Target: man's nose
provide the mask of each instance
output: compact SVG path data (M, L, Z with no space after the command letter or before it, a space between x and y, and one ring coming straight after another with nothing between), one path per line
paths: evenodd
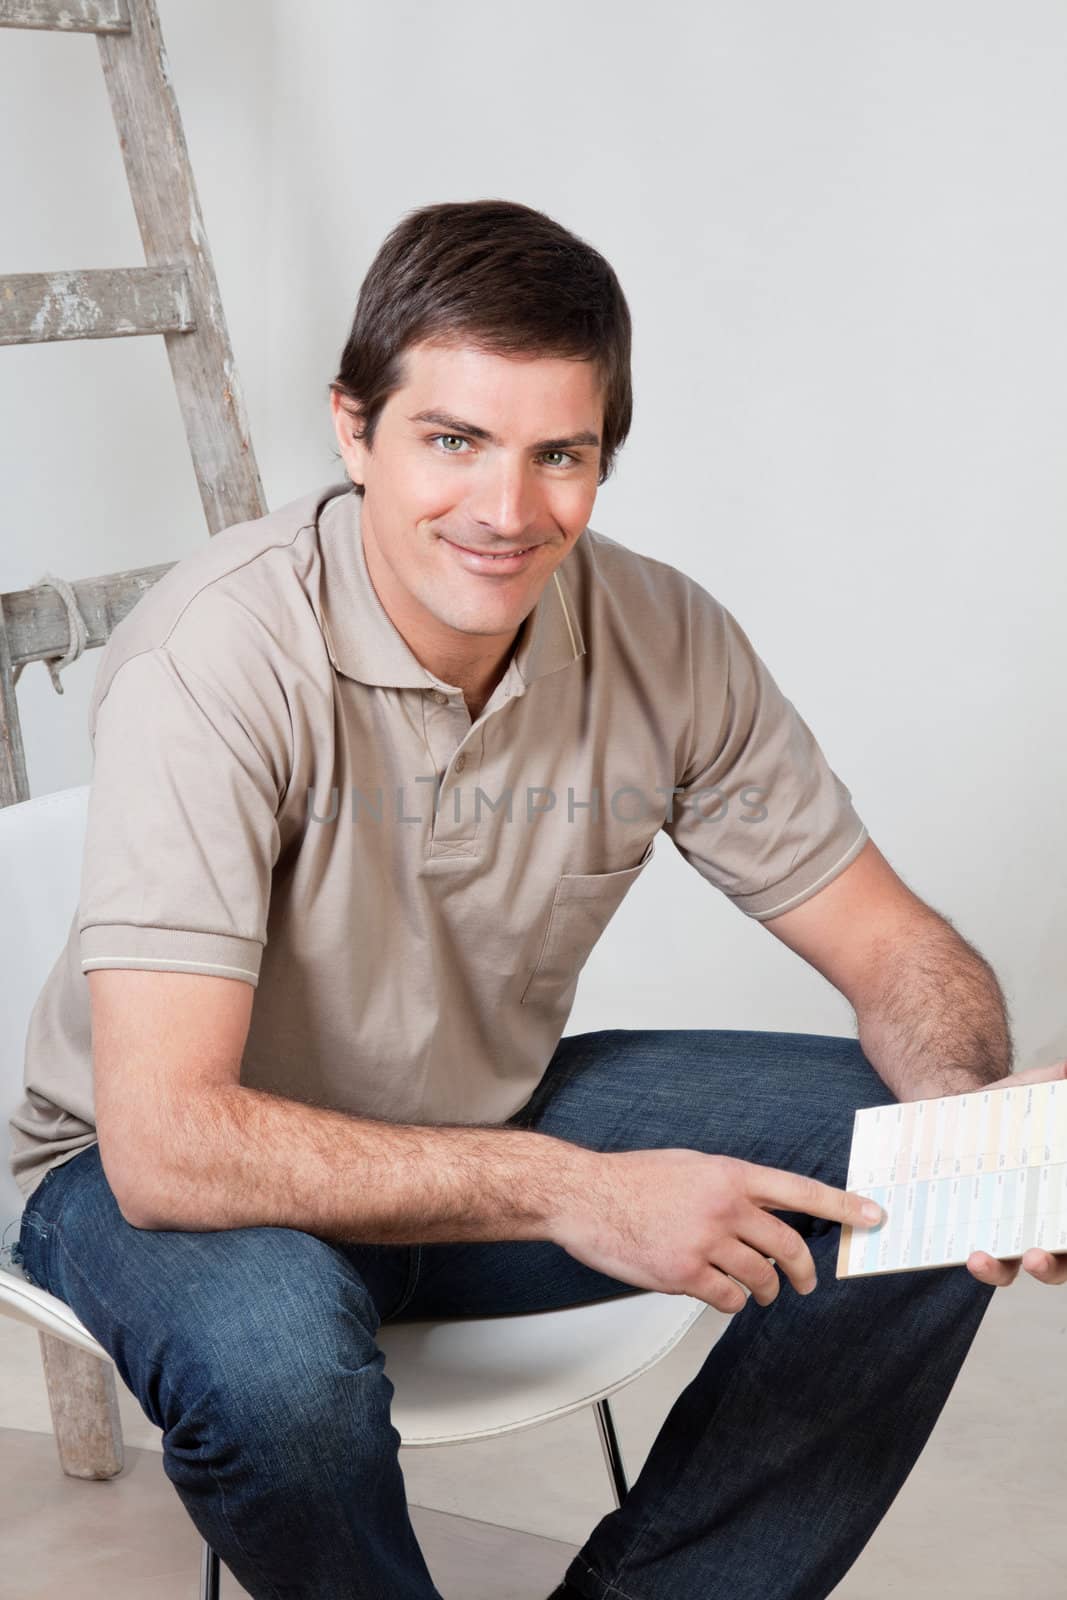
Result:
M474 518L483 529L496 533L499 537L517 540L533 526L540 511L540 490L533 470L523 461L500 460L487 466L484 477L476 488L471 507Z

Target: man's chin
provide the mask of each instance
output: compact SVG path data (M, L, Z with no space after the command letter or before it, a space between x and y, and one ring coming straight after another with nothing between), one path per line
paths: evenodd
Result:
M528 596L523 604L513 602L508 606L459 606L444 608L439 605L431 611L441 625L470 637L502 639L515 633L521 626L536 604L537 596Z

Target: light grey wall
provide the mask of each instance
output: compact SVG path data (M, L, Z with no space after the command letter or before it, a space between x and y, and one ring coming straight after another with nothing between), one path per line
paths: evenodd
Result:
M731 608L813 729L880 847L904 878L992 959L1010 995L1022 1066L1067 1054L1067 908L1063 886L1064 473L1067 219L1061 201L1067 11L1053 0L1009 7L983 0L900 0L891 8L826 3L608 4L352 4L350 0L160 0L163 25L268 497L274 506L338 475L325 397L363 274L384 234L412 205L500 194L543 208L601 248L618 270L635 316L634 432L591 520L601 532L686 569ZM49 568L69 578L182 556L206 538L161 341L122 341L6 351L0 366L4 483L0 589L27 586ZM570 1026L748 1027L849 1033L852 1011L822 979L704 884L661 835L656 856L591 958ZM131 264L142 259L92 40L0 34L0 131L20 157L0 168L5 271ZM27 669L19 689L34 793L88 780L86 705L99 654L68 668L59 700L42 665Z

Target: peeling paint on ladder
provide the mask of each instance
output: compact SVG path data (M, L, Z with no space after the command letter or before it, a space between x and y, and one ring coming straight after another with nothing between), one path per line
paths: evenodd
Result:
M48 279L46 295L31 325L34 336L39 339L48 331L54 330L68 335L84 333L98 325L101 319L101 312L98 303L90 298L67 276L57 276Z

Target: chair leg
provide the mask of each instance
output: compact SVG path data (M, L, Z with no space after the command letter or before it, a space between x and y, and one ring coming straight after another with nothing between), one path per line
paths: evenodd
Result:
M200 1600L219 1600L220 1568L219 1558L205 1539L203 1543L200 1590Z
M113 1364L43 1330L38 1330L44 1373L57 1448L63 1472L72 1477L103 1479L114 1477L122 1471L125 1459Z
M628 1486L618 1440L607 1397L595 1403L596 1420L617 1507L621 1507L624 1498L628 1491Z

